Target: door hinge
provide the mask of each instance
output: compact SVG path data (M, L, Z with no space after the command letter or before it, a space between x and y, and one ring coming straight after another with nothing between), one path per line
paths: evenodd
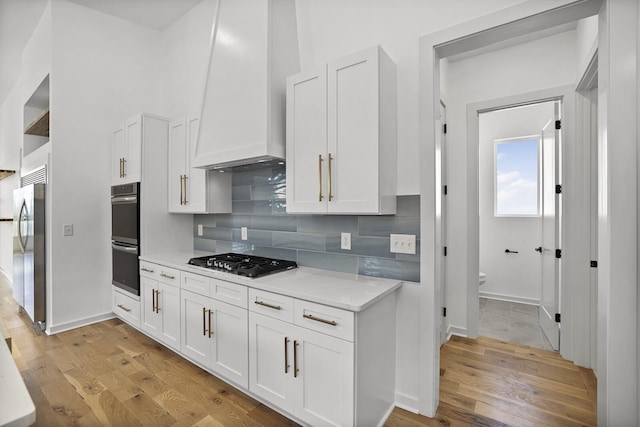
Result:
M446 245L443 249L443 255L446 256L447 256L447 249Z
M562 185L556 185L555 188L555 193L558 194L562 194Z
M443 307L443 317L446 317L447 315L447 308L445 307Z
M559 313L555 313L555 321L556 323L560 323L561 321L561 314Z
M555 252L555 258L559 258L558 259L562 257L562 254L561 249L556 249Z
M443 133L446 134L447 134L447 124L445 124L447 123L443 124Z
M560 130L561 128L561 120L556 120L555 123L555 128L556 130Z
M449 186L445 185L443 187L443 194L446 195L448 194L448 187Z
M591 260L590 263L590 267L595 268L599 267L598 266L598 262L595 260Z

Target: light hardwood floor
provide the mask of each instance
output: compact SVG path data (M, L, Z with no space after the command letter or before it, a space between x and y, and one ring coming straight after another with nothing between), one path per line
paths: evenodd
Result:
M213 426L290 426L294 423L194 365L117 319L107 321L52 336L36 335L27 324L25 315L19 312L6 279L0 279L0 316L12 336L14 358L36 405L38 426ZM576 367L554 353L486 338L475 340L455 337L441 348L441 370L440 405L435 418L431 419L396 408L385 426L571 426L596 425L596 384L592 371Z

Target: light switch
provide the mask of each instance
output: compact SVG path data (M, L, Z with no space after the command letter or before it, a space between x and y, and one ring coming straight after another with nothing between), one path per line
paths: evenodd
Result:
M241 227L241 239L243 240L247 240L248 238L248 232L247 227Z
M73 225L71 224L64 224L63 227L63 235L66 236L72 236L73 234Z
M351 250L351 233L343 232L341 234L341 249L346 250Z
M416 235L390 234L390 252L394 253L415 254L416 252Z

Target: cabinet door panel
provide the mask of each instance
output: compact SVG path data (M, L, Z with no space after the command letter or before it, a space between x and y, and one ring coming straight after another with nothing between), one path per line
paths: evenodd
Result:
M141 329L155 336L158 335L160 327L160 318L154 309L155 305L155 293L158 288L158 282L145 276L140 277L141 307Z
M326 67L322 67L315 70L299 74L288 79L287 84L287 155L286 172L288 177L287 184L287 212L322 212L326 210L327 186L326 131Z
M180 288L165 283L159 282L159 292L157 298L157 303L159 307L159 315L161 319L161 326L160 337L164 343L177 350L180 350L180 332L181 328L180 305Z
M168 176L169 196L169 212L179 212L184 210L185 191L184 184L184 176L186 172L187 156L186 158L187 147L185 118L169 123L169 157L168 161L169 167Z
M327 210L332 213L374 213L378 211L379 183L379 119L378 48L376 47L329 63L327 79L327 151L333 158L331 165L332 200L327 203Z
M293 376L293 352L292 348L293 342L293 325L255 313L249 312L249 349L250 367L249 374L250 378L249 388L252 392L288 412L293 412L292 384Z
M208 198L206 181L208 172L204 169L198 168L191 168L191 161L194 157L197 140L199 124L199 117L190 117L187 121L187 136L186 169L187 178L185 186L187 190L186 205L188 211L195 213L203 213L207 211L207 198Z
M125 130L124 125L120 127L113 132L112 151L112 185L116 185L122 182L122 167L121 160L124 156L125 150Z
M211 348L211 341L208 335L208 322L209 298L183 290L181 291L181 306L184 320L181 343L181 350L183 354L205 366L210 366Z
M124 169L124 177L123 182L128 183L141 181L141 166L142 144L142 117L138 115L126 121L125 141L126 147Z
M213 330L212 369L247 389L248 386L248 310L212 299L213 319Z
M295 415L302 420L314 426L339 426L354 425L354 387L353 344L346 341L328 336L301 328L296 328L297 357L296 362L299 368L298 376L295 380Z

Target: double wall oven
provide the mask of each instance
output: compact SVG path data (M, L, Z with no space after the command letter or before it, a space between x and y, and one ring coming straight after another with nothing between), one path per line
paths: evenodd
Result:
M139 264L140 209L139 198L140 183L132 183L113 186L111 190L112 220L112 284L135 295L140 295Z

